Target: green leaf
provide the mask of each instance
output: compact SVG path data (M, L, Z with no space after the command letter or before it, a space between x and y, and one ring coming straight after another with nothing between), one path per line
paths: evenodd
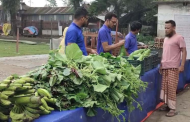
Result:
M92 108L89 108L87 112L87 115L90 117L92 117L96 115L96 111Z
M66 55L68 59L73 60L81 59L83 55L83 54L78 45L74 43L72 44L71 44L67 46L66 47Z
M92 65L95 70L95 72L99 73L104 75L107 74L106 70L103 64L103 63L97 61L93 61L95 62L92 62Z
M53 83L53 77L50 77L49 83L51 87Z
M88 99L89 100L87 100L83 103L83 107L89 108L90 106L91 108L94 107L94 105L98 105L98 102L97 101L93 101Z
M82 99L86 99L88 96L89 95L83 92L79 92L76 96L78 98L82 100Z
M59 85L62 81L64 78L64 76L60 75L58 75L58 80L56 84L58 84Z
M42 72L42 79L46 79L48 74L45 70Z
M102 92L101 93L105 91L109 86L104 85L100 84L96 84L98 85L93 85L94 89L94 91L98 92Z
M80 78L84 77L83 76L82 72L79 70L77 70L77 72Z
M82 83L82 79L76 78L76 76L73 80L73 82L77 85L81 85Z
M123 75L119 74L118 73L117 78L120 82L122 77L122 76Z
M105 75L101 77L106 81L110 83L112 82L112 77L111 79L110 75Z
M54 86L57 81L57 75L56 77L55 75L51 77L49 83L51 87Z
M62 61L55 61L54 66L62 67Z
M66 68L63 72L64 77L65 76L69 76L71 73L71 69L70 68Z
M142 107L138 102L137 104L137 108L142 111Z
M81 80L83 79L78 78L74 75L71 75L70 77L73 83L77 85L81 85L83 81Z

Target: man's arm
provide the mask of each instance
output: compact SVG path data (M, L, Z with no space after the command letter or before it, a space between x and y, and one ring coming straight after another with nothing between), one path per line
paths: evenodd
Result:
M184 71L185 61L186 63L186 58L187 54L186 47L182 47L184 48L181 48L182 55L182 59L181 66L179 68L179 72L183 72Z
M139 48L137 49L141 49L148 48L148 46L146 45L141 45L137 47Z
M98 54L96 51L90 48L85 47L87 48L86 49L87 53L96 54ZM68 45L72 44L73 43L68 43Z
M129 56L130 55L127 50L126 48L126 56Z
M98 54L96 51L90 48L87 48L86 46L87 53L94 54Z
M185 47L181 49L182 53L182 61L181 65L184 66L186 61L187 54L186 47Z
M162 57L163 53L162 52L160 63L159 73L162 74L162 65L161 60L162 62Z
M126 40L122 40L118 42L118 43L110 45L108 45L108 42L102 42L102 45L105 52L108 52L114 49L123 45L124 45L125 41Z
M138 49L142 49L144 47L142 46L138 46Z

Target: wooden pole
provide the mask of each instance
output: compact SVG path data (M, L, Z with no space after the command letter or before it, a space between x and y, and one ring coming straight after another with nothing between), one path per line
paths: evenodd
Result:
M53 50L53 46L52 37L52 17L51 20L51 41L50 46L51 44L50 48L51 46L51 50Z
M16 53L18 53L19 49L19 27L17 27L17 36L16 49Z
M115 39L116 43L119 42L118 37L118 32L117 34L118 30L118 21L117 19L116 28L116 35Z

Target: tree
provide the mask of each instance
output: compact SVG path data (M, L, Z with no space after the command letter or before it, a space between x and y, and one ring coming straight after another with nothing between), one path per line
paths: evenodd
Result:
M152 15L155 15L157 13L157 9L156 5L151 2L155 1L156 0L96 0L91 4L89 12L93 15L97 15L105 11L108 11L109 8L113 8L111 11L115 13L116 13L119 18L119 21L120 27L127 27L128 23L129 23L132 21L136 20L140 21L144 24L153 25L155 25L156 21L155 19L157 19ZM126 14L122 17L121 16L122 14Z
M50 3L45 5L46 6L53 7L57 7L57 3L56 0L48 0L46 1Z
M136 20L140 21L144 24L148 25L152 25L152 23L156 24L156 22L155 18L156 19L153 15L157 14L157 5L152 2L155 0L125 0L127 3L127 9L125 11L126 15L121 18L120 19L121 26L127 26L129 22Z
M97 15L104 11L110 11L110 10L115 13L116 13L117 16L121 16L121 15L124 11L126 7L125 8L126 4L125 6L125 0L96 0L93 2L92 3L89 10L90 12L90 14L95 15Z
M64 3L67 3L67 1L68 1L68 6L69 5L74 7L74 11L76 11L77 8L81 6L80 5L83 1L84 0L60 0Z
M1 0L2 4L3 10L9 12L11 16L11 25L12 29L11 30L13 34L14 35L16 31L15 32L16 28L16 15L18 11L20 3L20 0Z
M68 5L68 0L61 0L63 3L63 5Z

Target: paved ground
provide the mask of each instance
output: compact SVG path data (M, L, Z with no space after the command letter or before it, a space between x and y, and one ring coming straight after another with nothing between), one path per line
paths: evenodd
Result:
M2 80L9 76L9 75L14 74L24 75L26 73L34 69L39 66L41 66L41 65L46 63L48 58L48 55L37 55L33 56L33 55L31 56L24 56L14 57L10 57L0 58L0 80Z
M190 122L190 87L188 87L190 86L186 87L186 89L178 94L177 95L177 107L178 115L173 117L167 117L164 115L168 112L155 111L145 122Z
M12 74L16 74L23 75L28 72L32 70L41 65L46 63L48 58L48 55L37 55L33 56L24 56L14 57L0 58L0 81ZM190 88L188 87L182 92L180 92L177 96L177 111L180 113L176 116L171 118L165 117L166 112L161 112L157 111L152 114L145 122L190 122Z

